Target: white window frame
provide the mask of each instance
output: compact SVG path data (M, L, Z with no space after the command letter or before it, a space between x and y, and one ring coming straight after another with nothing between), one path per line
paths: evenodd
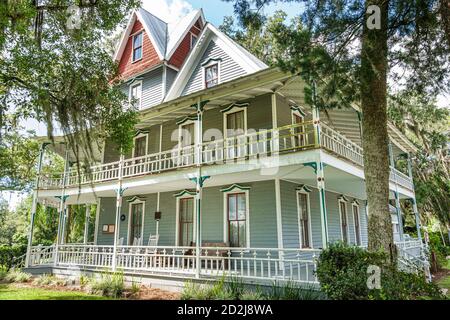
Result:
M195 242L196 238L197 222L197 203L195 195L194 195L190 192L186 192L181 195L176 197L176 223L175 238L175 242L176 246L179 246L180 241L179 240L180 220L179 222L180 214L179 210L180 208L180 201L181 199L192 198L194 203L193 222L193 241Z
M129 101L130 105L133 98L132 93L134 87L139 86L140 90L140 98L138 107L138 111L142 109L142 101L143 85L143 81L141 80L136 80L130 84L129 87Z
M303 249L303 247L301 229L301 221L300 217L301 211L300 213L299 198L299 194L304 194L306 195L307 203L308 221L309 227L309 242L310 246L308 248L312 249L314 248L312 238L312 228L311 217L310 198L310 194L307 192L303 190L297 190L296 195L297 209L298 225L299 245L300 249Z
M210 89L214 87L216 87L215 86L208 88L206 86L206 69L213 66L217 64L218 68L218 82L216 86L219 86L217 85L221 84L221 61L219 60L212 60L206 64L202 66L202 88L205 89Z
M185 121L184 121L178 125L178 141L179 149L181 149L188 146L183 146L182 140L183 134L183 127L187 125L194 124L194 131L193 144L191 145L195 145L196 141L197 130L198 122L196 119L189 119Z
M246 248L250 248L250 217L249 194L249 190L244 190L236 188L229 191L223 192L223 219L224 217L223 234L224 242L230 245L229 241L228 218L228 195L233 194L240 194L245 193L246 203Z
M231 114L242 111L244 111L244 133L242 134L246 135L247 133L248 128L247 123L247 105L245 106L234 105L231 109L224 112L223 113L223 134L225 141L228 137L227 122L228 115Z
M130 202L129 201L128 220L127 241L128 245L133 245L132 241L135 239L130 239L131 232L132 210L133 205L138 204L142 204L142 214L141 229L142 245L144 242L144 231L145 211L145 207L146 201L138 198L137 198Z
M145 155L148 155L148 144L149 134L147 133L138 133L133 139L132 157L133 158L135 158L135 152L136 140L140 138L145 137L146 139L145 151Z
M196 44L198 40L198 36L191 32L190 35L191 35L190 40L190 49L192 50L195 45ZM195 37L195 42L193 45L193 40Z
M361 229L361 220L360 207L358 203L357 202L353 202L352 205L352 214L354 227L355 241L355 245L357 245L357 237L359 237L360 242L360 246L362 246ZM356 223L355 218L354 211L353 211L355 207L357 208L357 212L359 225L359 230L357 235L356 228Z
M132 46L131 59L132 63L138 62L139 61L143 59L143 53L144 35L144 30L141 30L132 35ZM136 36L140 35L141 34L142 36L142 43L140 49L141 47L141 57L138 59L134 59L134 53L135 49L134 44L134 40Z
M341 234L341 241L344 241L342 225L342 218L341 203L344 203L345 207L345 211L347 224L346 229L347 227L347 243L345 244L350 244L350 240L349 235L350 237L349 230L349 224L348 213L347 202L345 199L341 198L340 197L338 201L339 213L340 226Z

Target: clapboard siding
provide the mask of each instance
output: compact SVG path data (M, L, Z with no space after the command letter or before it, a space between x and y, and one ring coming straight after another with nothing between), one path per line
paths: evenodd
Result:
M185 87L182 92L181 96L187 95L194 92L204 89L203 78L203 70L202 65L210 59L221 59L220 68L220 79L221 83L229 81L244 75L246 74L245 70L237 63L221 48L217 44L213 38L208 46L206 50L200 59Z
M142 95L142 103L141 108L144 109L157 105L161 103L163 98L162 75L162 67L147 73L143 76Z
M166 93L169 91L177 75L177 71L174 70L168 67L167 66L166 81Z
M276 211L275 186L275 180L247 183L243 185L250 187L249 196L250 247L278 247ZM224 194L219 190L226 186L204 188L203 192L202 237L203 241L212 242L224 242L224 225L226 221L224 217ZM300 248L299 240L298 217L296 188L298 184L280 180L282 220L283 248ZM174 194L178 192L165 192L160 194L160 209L162 216L159 227L160 240L158 245L173 246L176 242L176 198ZM101 198L98 234L98 245L113 245L113 235L102 233L102 224L115 224L115 198ZM338 200L339 194L327 190L326 197L329 237L329 241L332 242L341 240ZM310 187L311 191L309 194L311 214L312 247L317 249L322 247L321 221L318 189ZM156 223L153 216L156 210L157 194L148 194L139 196L145 200L144 239L144 245L147 244L149 236L156 233ZM128 241L129 201L130 197L124 197L121 213L127 217L120 224L119 236ZM364 201L357 200L360 205L361 239L363 245L367 245L367 218ZM351 244L355 244L353 215L348 210L349 232L349 239ZM356 199L348 198L348 208L351 209L351 202Z

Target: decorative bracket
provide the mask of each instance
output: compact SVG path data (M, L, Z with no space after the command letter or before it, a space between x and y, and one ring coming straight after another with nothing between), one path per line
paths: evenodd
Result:
M200 179L199 183L201 188L202 186L203 188L204 181L210 178L210 176L201 176ZM197 177L192 177L194 178L189 178L189 180L190 180L197 184L198 180L197 182Z
M60 200L62 200L62 202L66 202L66 200L71 196L69 195L64 195L66 196L61 197L63 196L56 196L54 197Z
M196 103L190 106L197 110L197 112L202 112L204 111L204 107L209 101L210 100L200 101L200 106Z

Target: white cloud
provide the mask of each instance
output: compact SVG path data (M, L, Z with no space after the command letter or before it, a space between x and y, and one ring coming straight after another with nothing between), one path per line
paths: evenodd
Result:
M183 17L194 10L192 6L188 1L184 0L142 0L142 7L159 18L166 22L170 24L175 24Z

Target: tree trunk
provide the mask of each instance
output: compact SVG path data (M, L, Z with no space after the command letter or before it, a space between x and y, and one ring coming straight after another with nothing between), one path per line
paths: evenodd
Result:
M380 8L381 16L381 28L369 29L366 22L369 15L367 14L363 29L361 60L361 89L362 119L364 158L364 167L369 214L368 229L368 250L377 251L381 249L388 253L391 261L395 261L395 250L390 213L388 205L389 197L389 162L387 122L387 34L388 12L388 0L366 0L366 8L370 5L376 5Z
M443 26L444 31L445 31L448 44L449 47L450 45L450 0L440 0L440 7L439 9Z

